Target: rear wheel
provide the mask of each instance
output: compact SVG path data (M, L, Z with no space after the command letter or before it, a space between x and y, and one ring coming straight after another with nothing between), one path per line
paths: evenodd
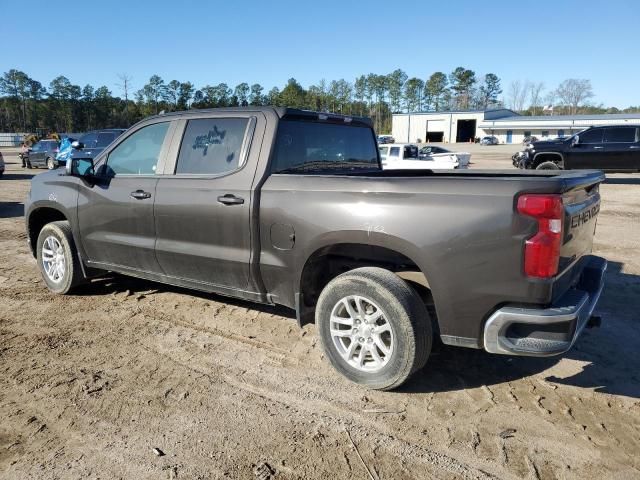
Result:
M57 294L65 294L84 281L84 279L69 222L65 221L57 221L45 225L40 232L37 242L37 262L43 279L49 290Z
M536 168L536 170L559 170L560 167L554 162L552 161L547 161L540 163Z
M322 291L316 307L316 321L325 353L336 370L352 381L373 389L389 390L398 387L408 379L410 375L424 366L430 353L432 341L431 323L425 306L415 291L405 282L392 272L379 268L367 267L353 270L335 278Z

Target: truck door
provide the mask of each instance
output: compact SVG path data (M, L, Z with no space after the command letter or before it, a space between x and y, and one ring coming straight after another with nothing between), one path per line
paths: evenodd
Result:
M161 169L168 145L170 122L164 121L151 124L138 129L126 137L97 162L96 171L104 179L95 185L81 184L78 199L78 217L83 246L90 262L104 268L111 266L116 270L122 269L154 273L161 273L155 254L154 202L158 177L155 173Z
M566 149L565 154L565 168L570 169L600 169L605 162L606 155L604 149L603 137L604 129L600 128L592 128L579 134L579 142Z
M156 244L156 255L161 267L167 275L211 286L216 290L248 290L251 259L251 237L252 187L262 138L266 121L264 115L254 112L228 112L215 115L207 114L180 121L172 148L174 167L157 183L155 215L157 237ZM253 138L256 146L251 148Z
M636 127L613 127L605 129L604 136L604 143L606 155L606 159L600 168L608 170L620 171L633 170L640 168L633 165L633 159L636 149L632 148L636 145ZM640 157L640 150L635 154Z

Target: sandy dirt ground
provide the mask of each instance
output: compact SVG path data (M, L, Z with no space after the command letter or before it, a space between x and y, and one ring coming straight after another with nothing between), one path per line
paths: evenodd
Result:
M14 154L4 149L8 170L0 181L0 479L168 479L175 478L376 479L475 478L533 479L640 478L640 175L613 175L601 189L603 198L594 251L610 260L606 289L597 312L604 317L602 328L587 330L573 349L561 358L543 359L497 356L478 351L439 346L424 369L398 392L372 392L351 384L333 371L324 359L312 325L299 330L290 310L260 306L119 276L96 280L67 297L48 294L24 239L23 204L31 175L41 172L21 169ZM473 168L510 168L511 146L471 147Z

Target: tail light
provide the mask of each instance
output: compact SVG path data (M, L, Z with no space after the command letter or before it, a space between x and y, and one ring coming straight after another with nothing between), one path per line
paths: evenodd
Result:
M520 214L534 218L538 221L538 232L525 242L524 257L524 271L527 276L541 278L551 278L557 274L562 242L563 215L564 209L561 195L533 194L526 194L519 197L517 205L517 209Z

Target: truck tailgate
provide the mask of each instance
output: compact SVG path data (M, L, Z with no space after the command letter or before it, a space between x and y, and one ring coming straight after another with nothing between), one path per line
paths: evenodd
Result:
M563 231L563 242L561 247L557 281L554 285L553 296L555 298L563 293L578 282L588 256L592 251L597 219L600 208L601 197L599 191L599 185L604 179L604 174L597 175L591 174L584 177L582 182L574 182L567 191L563 193L564 214Z
M564 193L563 200L565 211L563 230L563 244L561 248L561 255L559 271L563 271L584 255L591 253L601 198L599 191L600 180L592 179L583 185L580 185Z

